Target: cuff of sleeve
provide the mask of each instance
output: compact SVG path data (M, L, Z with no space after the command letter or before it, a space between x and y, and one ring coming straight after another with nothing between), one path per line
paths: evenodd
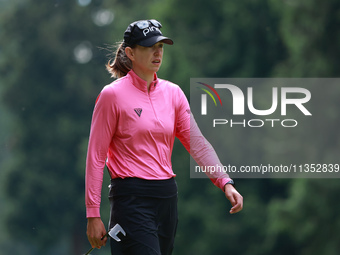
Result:
M98 207L87 207L86 210L86 216L87 218L96 217L100 217L100 208Z
M227 183L232 179L230 178L222 178L222 180L221 178L219 182L218 185L219 183L218 187L224 192L225 191L224 188Z

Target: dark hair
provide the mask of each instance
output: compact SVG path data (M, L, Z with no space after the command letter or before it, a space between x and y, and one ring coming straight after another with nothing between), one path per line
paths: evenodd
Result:
M120 78L126 75L132 68L132 63L130 59L127 56L125 52L125 48L128 47L134 48L136 46L130 46L123 42L119 42L118 44L117 42L117 48L115 53L114 58L110 59L106 66L107 71L111 74L111 77L116 78Z

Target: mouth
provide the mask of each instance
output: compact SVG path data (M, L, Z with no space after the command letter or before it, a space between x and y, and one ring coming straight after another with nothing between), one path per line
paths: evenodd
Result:
M154 64L160 64L162 62L158 59L154 60L151 62Z

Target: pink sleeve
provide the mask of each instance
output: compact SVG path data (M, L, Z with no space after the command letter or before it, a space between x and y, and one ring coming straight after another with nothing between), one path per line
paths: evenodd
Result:
M93 113L86 161L85 192L86 214L87 217L100 217L100 210L101 194L103 178L103 172L109 146L115 130L116 125L113 101L113 93L111 93L111 88L106 87L102 91L100 95L98 96Z
M190 112L190 108L187 99L182 91L181 92L178 98L180 98L179 106L177 115L176 130L176 135L199 166L214 166L218 165L222 166L218 157L214 149L211 145L205 138L201 132L193 116ZM224 192L224 187L227 182L231 180L228 174L224 173L219 173L215 172L214 174L208 173L207 174L211 181Z

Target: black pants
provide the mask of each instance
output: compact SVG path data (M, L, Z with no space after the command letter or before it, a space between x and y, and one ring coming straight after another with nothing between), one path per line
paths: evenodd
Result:
M119 234L120 242L110 239L111 251L112 255L170 255L173 249L178 217L177 212L177 192L176 195L165 198L152 197L133 195L126 195L110 196L111 211L110 224L109 228L111 228L118 222L126 233L126 236Z

